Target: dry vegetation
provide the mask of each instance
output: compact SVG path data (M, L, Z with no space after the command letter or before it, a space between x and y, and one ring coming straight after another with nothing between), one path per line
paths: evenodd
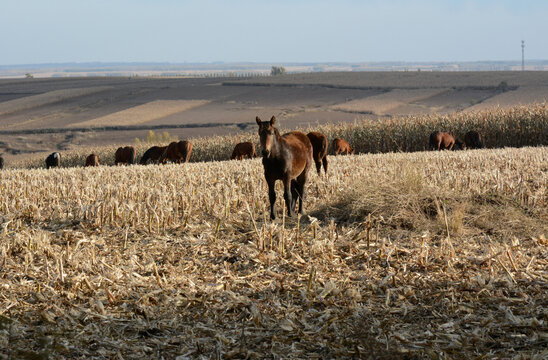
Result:
M468 130L475 129L481 133L487 147L492 148L532 146L548 146L548 105L544 103L507 109L500 108L478 112L465 112L442 115L437 114L431 115L401 117L379 120L361 120L352 124L322 125L305 130L321 131L327 136L329 141L337 137L347 139L357 153L374 153L422 151L428 149L428 139L431 132L438 130L449 131L461 139ZM192 162L228 160L236 143L244 141L254 141L258 144L255 126L252 125L252 131L236 135L189 139L193 144ZM117 147L124 144L118 144L108 147L84 148L69 152L62 153L62 165L66 167L83 166L85 158L94 151L99 157L100 164L114 165L114 153ZM26 160L9 164L10 167L44 167L45 155L41 154ZM166 144L142 144L136 146L139 159L150 145L168 145ZM280 120L282 127L285 119Z
M330 157L330 177L311 176L305 207L307 215L298 221L280 216L278 222L268 222L267 197L260 160L199 163L178 165L55 169L8 170L0 172L0 357L33 359L58 358L361 358L546 358L548 354L548 265L546 236L548 229L548 147L532 148Z

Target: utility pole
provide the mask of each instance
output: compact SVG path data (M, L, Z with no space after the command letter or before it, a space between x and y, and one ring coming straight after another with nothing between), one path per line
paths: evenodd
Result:
M525 44L524 40L521 41L522 55L522 64L521 68L523 72L525 70L524 57L524 52Z

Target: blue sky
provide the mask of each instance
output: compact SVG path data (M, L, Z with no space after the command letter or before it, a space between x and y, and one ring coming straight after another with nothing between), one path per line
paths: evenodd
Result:
M521 56L520 40L526 40L526 57L530 59L548 59L548 1L540 0L489 0L467 1L433 0L365 1L341 0L337 1L287 0L274 1L228 0L181 1L171 0L16 0L0 0L0 65L60 62L213 62L318 62L519 60Z

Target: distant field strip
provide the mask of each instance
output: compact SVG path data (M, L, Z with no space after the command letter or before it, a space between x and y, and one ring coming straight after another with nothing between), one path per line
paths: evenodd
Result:
M124 126L140 124L159 119L171 115L201 106L209 102L206 100L158 100L140 105L101 117L87 121L71 124L70 127L95 127L111 125L120 125Z
M396 89L389 92L361 99L354 100L344 103L335 105L331 108L334 110L361 113L371 113L379 115L389 114L394 110L402 106L434 96L446 91L447 89Z
M525 86L509 92L505 92L490 98L476 105L467 108L466 111L473 111L486 110L491 108L498 107L505 109L517 106L538 103L545 103L548 99L548 87L538 86Z
M107 86L100 87L93 87L68 89L52 91L37 95L34 95L7 101L0 103L0 115L4 115L20 111L26 110L63 101L69 99L101 92L114 89L113 87Z

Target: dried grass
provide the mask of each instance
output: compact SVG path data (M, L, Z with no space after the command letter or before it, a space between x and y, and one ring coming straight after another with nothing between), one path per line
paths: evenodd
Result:
M331 157L329 178L312 173L305 205L308 216L269 223L266 191L260 159L161 166L108 167L43 170L8 170L0 172L0 356L4 358L343 358L545 358L548 354L547 272L548 147L457 152L370 155Z

